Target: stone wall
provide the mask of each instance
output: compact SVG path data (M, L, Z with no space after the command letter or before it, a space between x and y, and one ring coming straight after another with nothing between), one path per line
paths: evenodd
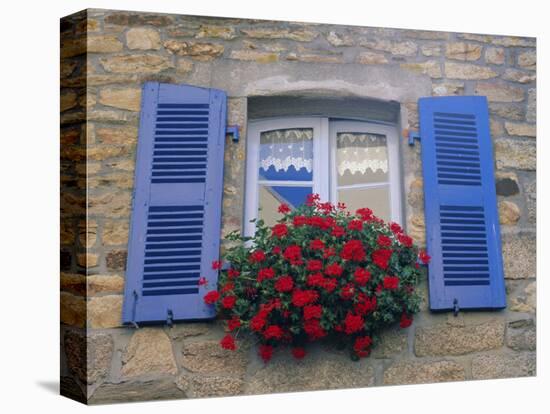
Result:
M535 375L535 341L536 109L536 40L528 38L407 30L90 10L62 19L61 28L61 303L62 393L90 403L212 396L525 376ZM225 89L229 95L228 123L240 126L243 139L226 145L223 210L223 233L242 227L246 129L249 98L258 96L373 98L400 103L400 129L418 129L417 98L432 95L486 95L489 99L508 303L505 311L461 313L458 317L428 312L426 281L420 286L425 298L421 312L409 330L388 330L370 358L353 363L345 354L328 345L316 345L306 359L298 363L282 353L266 366L260 361L254 346L246 340L237 353L222 352L217 342L225 334L220 322L179 323L172 327L146 327L135 330L120 324L140 101L140 86L146 79ZM416 240L425 243L420 146L409 147L404 138L401 149L403 159L406 229Z

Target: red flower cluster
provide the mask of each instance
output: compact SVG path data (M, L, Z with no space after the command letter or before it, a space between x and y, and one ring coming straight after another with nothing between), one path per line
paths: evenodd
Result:
M372 343L372 340L370 336L365 336L361 337L357 337L354 343L354 344L353 348L356 354L360 357L365 357L369 355L370 351L370 347Z
M267 268L263 268L259 270L257 279L259 283L266 279L272 279L275 275L275 271L273 268L269 267Z
M393 251L388 249L377 249L379 250L375 250L372 254L372 260L374 264L375 264L382 269L385 270L388 268L390 258L391 258Z
M293 280L291 276L286 275L281 277L276 281L274 286L275 290L281 293L288 292L292 291L294 284Z
M283 255L284 258L293 265L299 265L303 263L302 258L302 256L301 247L297 245L291 245L284 250Z
M359 240L352 239L344 243L340 256L343 258L341 259L357 261L358 262L364 260L366 253L363 246L363 243Z
M249 259L252 263L259 263L265 261L266 258L265 253L261 250L255 250L250 254Z
M383 285L384 289L393 290L398 288L399 284L399 278L394 276L385 276L383 280Z
M221 270L222 261L213 262L213 268L220 271L218 290L212 290L203 297L206 304L215 305L221 317L227 319L227 328L230 333L219 342L223 349L236 350L235 337L240 330L246 330L258 337L260 357L266 362L270 360L277 346L289 345L296 360L306 356L304 347L307 342L320 340L330 334L341 336L348 344L352 353L358 357L365 357L369 355L378 330L393 323L405 328L411 325L413 314L417 311L419 300L415 287L421 274L416 261L427 263L430 257L415 246L412 240L397 223L386 224L367 208L358 209L354 215L347 212L342 204L335 206L328 202L321 202L317 195L310 195L305 204L293 210L284 203L277 209L282 216L275 225L268 227L260 222L252 242L229 248L223 258L224 262L232 264L228 270ZM231 241L248 239L232 236Z
M305 290L295 289L292 294L292 304L298 307L302 307L309 304L314 302L318 299L319 295L315 290Z

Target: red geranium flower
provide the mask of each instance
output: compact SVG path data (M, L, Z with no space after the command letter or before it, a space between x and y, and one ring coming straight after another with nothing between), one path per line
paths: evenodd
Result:
M332 229L331 235L336 237L340 237L344 235L345 234L345 230L343 227L335 225Z
M399 234L398 237L399 242L406 247L411 247L413 243L413 239L407 235L403 234Z
M343 268L337 263L332 263L334 264L327 265L325 268L325 274L331 276L340 277L343 272Z
M363 221L367 221L371 219L373 213L371 209L367 208L360 208L362 209L358 209L356 212L357 215L360 216Z
M364 322L363 318L359 315L356 315L350 312L349 312L344 320L344 329L345 333L349 335L359 331L364 328Z
M273 246L272 253L275 254L279 254L281 252L281 248L279 246L275 246L274 248Z
M254 331L260 331L262 330L266 323L266 317L263 313L258 313L258 314L251 318L250 325L250 329Z
M317 319L321 318L322 312L322 306L320 305L307 305L309 306L304 306L303 310L304 314L304 320L314 319L316 318Z
M233 282L227 282L222 288L221 286L220 293L225 293L234 289L234 285L235 286Z
M412 324L413 320L412 316L408 315L405 313L404 312L401 316L400 323L400 327L402 328L406 328L410 326Z
M198 281L198 285L200 286L205 285L208 283L207 279L205 277L201 277Z
M356 268L355 272L354 273L354 278L356 283L361 286L365 286L367 284L371 277L371 273L366 269L360 268Z
M319 239L314 239L310 244L310 248L313 250L322 250L325 246L324 242Z
M375 264L382 269L387 269L389 264L389 261L393 252L392 250L384 249L377 249L379 250L375 250L372 254L372 259Z
M310 340L320 339L321 338L325 336L326 336L326 331L321 327L319 319L309 319L311 320L306 320L304 323L304 330L308 336Z
M235 316L233 318L228 321L228 329L231 331L233 331L241 326L241 322L239 318Z
M257 249L259 250L256 250L250 254L249 259L252 263L258 263L263 262L266 258L265 254L263 250Z
M351 283L347 283L341 290L340 295L344 300L347 300L352 299L355 293L355 288Z
M345 210L346 208L346 204L342 202L338 202L337 207L340 210Z
M228 278L232 279L237 277L241 274L240 273L238 270L231 268L230 268L227 273L228 274Z
M356 354L360 357L365 357L369 355L370 351L369 347L371 346L372 342L372 340L370 336L364 336L362 337L357 337L354 343L354 344L353 348Z
M394 222L393 222L391 223L390 224L390 229L393 233L397 235L403 232L403 230L400 225Z
M276 339L280 339L283 335L283 331L279 326L275 325L271 325L267 327L263 333L264 338L267 340L272 338Z
M222 307L226 309L231 309L233 308L235 304L237 299L236 296L232 295L228 296L227 296L222 299Z
M220 344L223 349L232 350L232 351L236 350L236 345L233 337L229 334L228 334L224 336L220 342Z
M305 357L306 353L304 348L302 347L294 347L291 352L295 359L302 359Z
M329 293L335 290L337 284L337 280L335 279L328 278L324 278L323 283L322 281L321 287L328 293Z
M306 224L307 224L307 220L305 216L298 215L293 217L293 225L296 227L300 227Z
M260 284L263 280L269 279L272 279L275 275L275 270L271 267L267 267L269 268L263 268L259 270L257 280Z
M334 208L334 207L331 202L326 202L324 203L319 203L317 207L322 213L326 214L330 214Z
M315 260L309 260L307 263L307 267L305 268L309 271L314 272L321 270L323 266L321 261L319 260L317 260L313 259Z
M428 255L425 250L421 250L419 253L419 259L420 259L422 263L427 264L430 262L431 258L432 257Z
M306 196L306 205L308 206L312 206L316 204L320 199L320 198L319 194L313 193Z
M275 224L272 228L272 236L276 237L281 238L287 235L288 233L288 229L287 225L283 223Z
M259 348L259 353L264 362L268 362L272 357L273 353L273 347L269 345L262 344Z
M366 253L363 246L362 242L359 240L350 240L345 242L340 255L343 259L348 260L361 261L365 259Z
M354 309L357 314L364 315L375 310L377 305L377 301L376 296L368 297L363 293L358 294L358 302L355 304Z
M363 226L363 222L360 220L351 220L348 224L347 226L348 230L362 230Z
M275 283L274 288L279 292L288 292L292 290L294 285L294 283L292 277L285 275L286 276L281 276Z
M383 280L383 285L384 289L393 290L397 289L399 285L399 278L394 276L385 276Z
M377 243L378 245L383 247L387 247L391 246L392 242L391 238L390 238L387 236L383 235L379 235L377 239Z
M323 252L323 256L324 258L328 258L333 256L337 253L336 252L335 248L330 247L326 247Z
M311 303L315 302L319 296L317 292L313 290L303 290L297 289L293 291L292 298L292 304L298 307L302 307Z
M211 305L215 303L219 300L220 296L219 292L215 290L213 291L211 291L206 294L203 299L205 303Z
M289 213L291 210L289 206L287 204L283 203L279 205L278 210L279 213L284 214Z
M302 262L301 257L302 259L301 247L297 245L291 245L286 248L283 253L283 257L293 265L297 265L302 264Z
M213 270L217 270L221 269L222 265L222 261L213 261L212 264L212 268Z

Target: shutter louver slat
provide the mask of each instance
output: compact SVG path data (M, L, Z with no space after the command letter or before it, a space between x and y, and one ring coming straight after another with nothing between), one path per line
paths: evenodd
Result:
M500 236L496 199L492 151L486 98L479 97L437 97L420 99L419 103L427 240L428 251L432 258L429 269L430 306L432 310L461 309L495 309L505 307L505 298Z
M180 85L173 85L150 82L144 85L136 167L136 176L123 315L123 322L149 323L166 321L168 317L175 320L200 319L214 317L213 309L202 302L204 288L197 283L204 276L211 286L216 284L217 273L211 269L210 264L218 256L221 221L221 206L226 107L226 97L223 91Z

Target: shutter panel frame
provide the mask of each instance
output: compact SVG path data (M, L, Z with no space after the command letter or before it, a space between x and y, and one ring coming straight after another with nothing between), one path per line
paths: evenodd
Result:
M418 102L424 188L424 201L427 249L432 258L428 268L430 307L432 311L467 309L501 309L506 307L506 300L499 220L494 174L494 164L487 99L483 96L421 97Z
M219 257L224 154L227 101L226 93L221 90L147 81L143 85L135 173L122 318L123 324L137 324L170 323L177 320L189 320L210 319L215 317L215 307L204 304L203 295L217 285L218 273L210 264ZM207 280L207 285L198 285L199 276Z

